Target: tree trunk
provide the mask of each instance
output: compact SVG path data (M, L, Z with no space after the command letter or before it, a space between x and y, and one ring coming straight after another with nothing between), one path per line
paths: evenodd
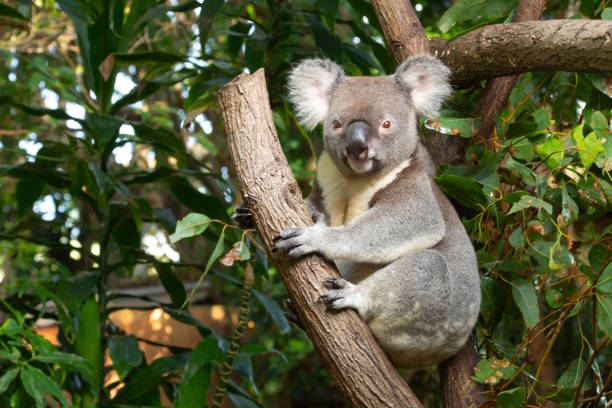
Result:
M376 342L368 327L352 309L336 313L329 313L318 298L327 291L322 284L325 279L338 276L337 272L319 256L310 256L297 260L273 251L273 237L287 228L313 225L305 205L300 191L278 141L272 118L263 70L259 69L254 75L241 74L221 89L219 95L229 148L240 191L243 196L246 207L250 210L269 257L275 264L311 341L320 354L328 372L347 400L355 407L422 407L419 402L403 380L398 374Z
M600 20L549 20L489 25L473 31L448 43L431 42L436 54L453 72L452 79L454 86L464 86L475 81L502 76L515 75L531 71L563 71L597 73L612 77L612 21Z
M480 138L487 141L486 145L489 150L497 151L497 139L494 133L495 119L496 115L503 109L518 77L516 76L510 76L508 77L499 77L489 80L480 96L478 104L478 110L481 121L481 125L479 131ZM545 7L545 0L521 0L514 15L513 22L522 22L539 19Z

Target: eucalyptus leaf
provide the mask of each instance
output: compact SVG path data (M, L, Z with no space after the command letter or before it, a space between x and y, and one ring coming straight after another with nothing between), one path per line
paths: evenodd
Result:
M512 282L512 296L515 303L521 312L526 327L529 328L533 327L540 321L540 316L537 298L534 286L530 283L523 279L519 279Z

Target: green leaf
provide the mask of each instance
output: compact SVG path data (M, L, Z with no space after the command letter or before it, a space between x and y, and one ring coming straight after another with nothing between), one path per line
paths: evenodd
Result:
M222 360L223 354L220 349L218 340L210 335L198 344L191 352L187 363L184 368L179 389L179 394L178 401L176 405L177 408L188 408L196 406L207 398L207 391L209 384L213 367L212 364Z
M78 0L56 0L62 11L69 15L72 20L81 20L87 23L90 19L90 14L91 10L88 10L83 2Z
M208 261L204 271L200 276L198 280L192 289L189 298L192 298L199 287L201 283L207 275L210 269L215 262L223 255L224 251L225 229L223 229L220 235L216 245ZM186 299L183 303L180 308L183 309L187 305L188 299Z
M208 389L212 375L212 367L208 366L204 366L197 371L190 379L191 381L187 383L181 381L180 392L174 407L179 408L190 408L203 406L201 402L207 400Z
M530 207L541 208L545 211L551 216L553 212L553 208L551 204L539 198L528 195L523 195L518 202L514 203L507 215L512 214Z
M90 129L93 137L97 144L100 151L103 151L107 144L117 137L119 129L123 123L122 121L116 118L99 114L94 112L88 112L86 118L86 122Z
M612 8L606 8L602 11L601 15L601 19L604 20L612 20Z
M124 386L117 394L113 402L118 403L125 403L136 399L157 388L164 378L165 374L183 369L189 357L189 353L181 353L170 356L158 358L149 365L134 370L129 377Z
M553 288L549 289L545 292L545 298L546 302L551 308L556 309L564 305L564 299L563 294L559 291Z
M190 382L192 378L203 366L212 364L221 361L223 357L223 354L219 347L219 343L217 339L211 336L208 336L203 340L190 352L189 359L183 371L181 379L181 384L186 384Z
M185 177L173 177L168 180L170 189L177 199L183 204L195 212L205 214L214 219L222 220L231 223L231 218L228 216L226 207L220 199L211 195L202 193L193 187Z
M562 208L561 215L562 215L566 223L569 224L573 222L577 219L579 212L578 204L572 199L567 190L566 184L564 182L561 184L562 188L562 202L561 200Z
M598 327L604 334L610 338L612 338L612 295L607 295L605 296L597 296Z
M179 307L186 301L187 297L183 283L176 275L171 267L163 264L157 263L155 267L159 279L170 298L174 306Z
M281 329L282 333L286 333L290 330L290 326L285 316L283 311L276 301L253 289L252 292L261 303L274 321Z
M227 395L230 399L236 408L261 408L261 406L255 402L245 396L235 393L231 392L227 392Z
M309 13L305 13L304 15L313 32L313 33L317 47L324 56L340 64L342 63L343 59L342 44L341 40L328 29L321 21L318 15Z
M517 227L511 234L509 238L509 242L512 247L515 248L520 248L525 244L525 240L523 230L521 227Z
M440 124L442 128L446 129L453 134L458 131L460 137L468 138L472 136L475 132L475 127L480 126L477 120L473 118L440 117L436 121Z
M581 124L574 129L572 136L576 142L580 159L584 167L587 171L595 160L598 154L604 151L604 149L599 142L596 134L594 131L590 133L584 138L582 130L585 124Z
M19 373L20 372L20 368L19 367L15 367L6 371L0 378L0 395L4 393L7 390L11 383L16 377Z
M558 384L559 388L568 388L574 390L576 389L584 372L586 364L582 359L577 359L572 361L566 371L559 377ZM578 391L580 396L583 392Z
M108 340L109 353L113 363L113 367L115 368L120 379L123 380L132 369L140 365L143 360L143 354L139 347L137 339L131 335L126 336L111 336Z
M20 352L16 349L12 349L10 353L6 351L2 350L0 350L0 363L14 363L18 362L21 356ZM14 321L10 319L6 321L5 325L10 324L10 322L14 322ZM1 334L5 334L2 329ZM20 329L17 329L16 332L20 331Z
M221 9L224 3L224 0L206 0L203 4L201 9L198 23L200 42L202 52L203 54L206 48L206 44L214 18Z
M443 174L434 178L441 189L460 204L466 207L481 210L485 205L486 207L487 200L480 185L472 179L452 174Z
M371 68L379 70L382 69L372 57L370 53L366 51L346 43L342 43L342 47L344 54L350 58L360 69L364 73L369 73Z
M596 287L599 292L605 293L612 294L612 262L607 265L607 266L603 271L600 276L597 282Z
M202 234L207 229L210 224L210 218L203 214L191 213L177 222L175 232L169 236L172 244L182 239Z
M254 73L256 70L263 67L266 51L267 42L267 38L250 37L246 40L245 47L245 62L249 70Z
M163 150L171 152L181 152L185 149L182 142L175 133L165 128L161 127L154 128L143 124L132 124L137 137L144 142Z
M16 18L22 20L28 21L28 18L23 15L16 9L0 3L0 16L4 16L12 18Z
M177 221L171 209L169 208L155 208L154 212L158 222L162 225L167 232L175 231L176 229Z
M609 127L608 120L602 112L598 111L591 112L590 110L585 113L585 120L593 130L602 132L606 132Z
M283 353L278 350L271 348L265 346L260 344L247 344L247 345L240 347L237 354L242 355L249 356L274 353L279 356L283 361L287 362L287 358L284 353Z
M500 360L493 358L487 358L479 361L476 368L474 370L475 375L471 378L480 383L496 385L501 379L509 379L516 371L514 367L506 360Z
M62 368L71 369L69 370L75 371L81 374L83 379L92 386L96 386L95 381L95 374L91 365L82 357L78 355L64 352L54 352L51 354L39 354L34 357L34 360L46 363L57 364Z
M525 388L520 387L498 393L496 397L497 404L496 407L499 408L516 408L520 407L526 397L526 393Z
M521 312L526 326L528 328L534 327L540 320L537 296L533 284L522 279L512 281L512 296L515 303Z
M458 0L443 14L438 23L440 30L444 33L449 31L454 25L468 21L474 21L489 20L502 17L510 11L516 4L516 0Z
M216 245L208 261L204 272L202 276L206 275L214 263L223 255L224 251L224 245L225 235L223 230L220 235ZM199 282L203 278L200 278Z
M535 149L541 159L545 160L545 164L552 169L556 169L559 165L561 160L564 156L563 147L563 142L560 140L553 137L549 137L545 143L537 145Z
M480 280L481 284L482 294L480 311L480 315L482 320L483 326L490 328L497 324L502 319L505 303L504 287L499 282L492 278L485 276L481 276Z
M75 353L85 359L93 369L94 383L98 384L102 371L102 350L100 326L99 320L101 316L100 315L99 305L92 294L82 304L78 317L78 323L75 341Z
M38 408L46 407L44 396L51 395L60 403L62 407L69 407L67 399L60 386L55 382L41 370L32 366L23 366L20 373L20 378L25 390L35 401Z
M27 213L31 211L34 203L38 200L45 190L46 184L43 180L37 179L24 179L17 182L15 189L15 196L17 204L17 213L19 218L23 217Z
M329 26L333 26L335 23L335 18L338 8L339 0L319 0L318 3L320 9L325 18L326 21Z

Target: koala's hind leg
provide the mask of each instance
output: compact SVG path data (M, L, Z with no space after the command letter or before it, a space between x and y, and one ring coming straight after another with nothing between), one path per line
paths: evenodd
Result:
M449 269L446 260L439 251L428 249L412 253L386 265L355 285L343 279L332 279L325 282L326 287L332 289L321 297L331 309L354 308L367 322L379 342L392 359L396 353L401 354L403 358L418 354L422 350L429 350L436 354L436 348L445 349L454 340L449 323L452 295Z

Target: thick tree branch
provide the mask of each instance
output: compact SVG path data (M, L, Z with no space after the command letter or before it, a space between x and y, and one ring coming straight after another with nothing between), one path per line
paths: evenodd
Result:
M354 311L349 310L338 313L329 313L318 299L326 291L321 282L338 273L318 256L310 256L297 261L271 251L274 236L287 228L304 226L312 224L299 189L279 143L272 118L263 70L259 69L254 75L242 74L221 89L219 95L229 148L239 187L247 207L251 211L256 226L270 258L277 268L309 337L320 354L330 375L353 407L422 407L417 399L390 363L376 342L367 326Z
M478 110L481 121L481 126L479 132L479 136L483 139L487 140L487 147L491 150L496 150L497 141L495 137L491 138L495 122L495 118L505 105L518 77L516 76L494 78L489 80L480 96L478 104ZM545 4L545 0L521 0L514 15L513 22L522 22L539 19L544 9Z
M372 4L382 28L387 46L396 62L400 63L411 56L423 53L427 54L431 54L430 45L425 32L409 0L373 0Z
M612 21L602 20L547 20L491 25L475 30L449 43L431 42L437 56L453 71L453 85L464 86L475 81L502 76L514 75L531 71L561 71L599 73L612 77Z

